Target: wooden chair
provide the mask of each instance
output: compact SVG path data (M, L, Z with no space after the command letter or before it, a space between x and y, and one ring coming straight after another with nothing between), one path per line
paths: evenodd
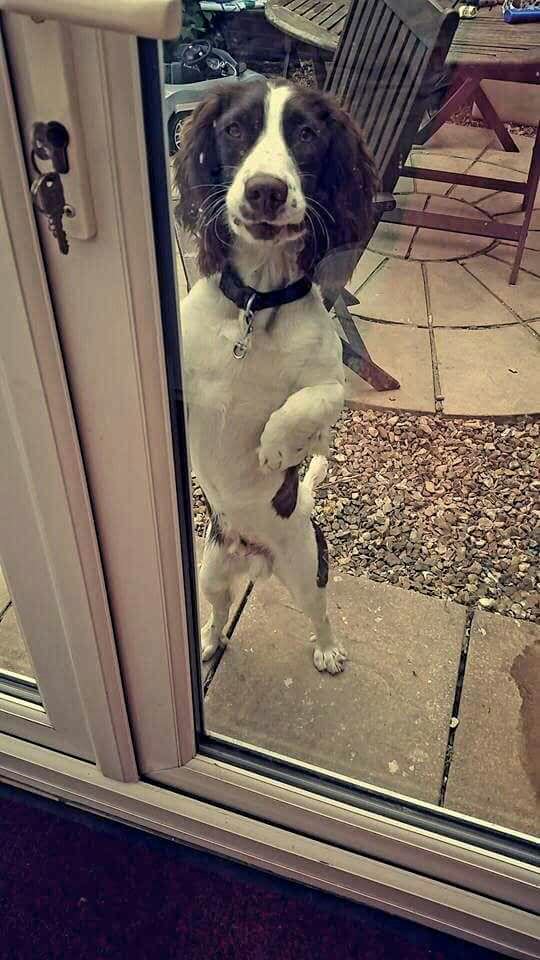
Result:
M353 0L327 80L326 90L335 96L360 125L376 163L384 192L375 202L374 231L382 216L396 206L392 194L404 161L409 153L421 124L434 74L442 68L459 20L458 14L437 0ZM332 305L341 324L344 335L344 362L377 390L396 389L397 381L378 367L369 355L348 308L357 300L347 291L342 291Z

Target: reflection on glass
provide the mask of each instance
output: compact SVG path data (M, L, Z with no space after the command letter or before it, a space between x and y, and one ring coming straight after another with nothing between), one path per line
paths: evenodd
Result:
M35 672L27 649L26 644L18 623L15 607L11 599L3 572L0 567L0 681L4 677L14 674L27 678L35 678Z
M391 113L402 132L391 156L381 147L397 92L364 75L360 55L353 79L333 66L327 81L364 131L365 153L351 124L320 92L321 66L290 59L289 75L297 87L269 87L267 78L280 72L284 37L257 13L230 13L219 39L208 27L209 46L223 46L263 77L257 84L242 78L200 110L191 124L169 119L173 160L184 369L194 481L194 520L200 548L206 731L344 777L536 836L540 821L540 754L537 740L540 680L538 466L539 424L530 416L540 409L538 353L540 287L539 104L509 103L500 92L498 135L465 104L421 144L417 127L446 101L452 71L442 70L428 102L399 101L413 125ZM319 280L328 314L315 290L281 305L280 290L305 277ZM239 307L247 287L276 295L276 304L249 316ZM195 103L212 93L207 48L201 57ZM459 25L459 44L443 51L449 65L474 38L472 23ZM520 265L515 263L517 234L527 205L531 212ZM376 203L369 154L385 186L387 206ZM501 10L480 11L476 21L485 30ZM344 409L331 390L344 377ZM185 100L193 78L186 75L177 95ZM325 591L333 639L330 644L323 609ZM346 366L335 363L336 330ZM172 45L168 59L180 59L185 49ZM361 32L341 41L361 47ZM223 297L218 290L222 272L229 273ZM332 423L330 446L324 451L325 433ZM328 453L327 469L313 456Z

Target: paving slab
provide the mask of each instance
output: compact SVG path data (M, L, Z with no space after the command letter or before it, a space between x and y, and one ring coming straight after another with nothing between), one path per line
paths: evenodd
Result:
M540 836L540 628L531 623L478 611L473 620L457 729L446 795L446 807L520 831Z
M540 250L526 250L524 252L520 266L540 279ZM499 244L489 252L489 256L493 258L509 264L513 264L515 256L515 247L508 244ZM540 304L531 304L532 308L537 309L540 313Z
M406 257L417 227L399 224L380 222L369 244L369 250L384 256L399 257ZM422 210L427 202L427 195L414 193L409 194L405 193L398 196L400 206L409 209Z
M509 283L510 267L507 268L501 265L500 261L491 256L482 255L466 261L466 269L479 279L489 291L503 303L511 308L521 319L530 319L538 314L538 304L540 304L540 279L522 271L515 286Z
M13 603L4 614L0 621L0 670L5 669L32 677L36 675L26 648L26 645L18 624Z
M427 261L436 260L449 260L470 257L475 255L491 246L493 242L490 238L479 236L454 233L444 230L437 230L421 228L415 236L410 252L410 258ZM471 204L458 200L453 197L442 197L430 195L426 209L430 212L474 219L482 220L484 215Z
M0 569L0 614L9 602L10 598L9 592L6 581L1 568Z
M493 194L494 192L492 188L488 189L484 187L476 187L460 185L454 185L448 193L448 196L455 199L459 199L471 204L476 205Z
M421 265L414 261L399 259L389 259L369 277L357 293L358 304L351 308L352 312L370 318L377 318L396 323L417 326L427 326L427 311Z
M344 575L330 576L329 609L336 635L348 650L350 658L342 675L319 674L313 665L310 625L275 579L257 584L209 689L205 704L206 729L338 773L434 803L438 801L465 620L465 608L394 587Z
M356 295L363 285L380 267L384 263L386 258L383 255L375 253L366 248L360 259L350 280L347 284L347 289L352 293Z
M466 327L478 327L504 324L517 322L514 314L488 291L457 262L430 262L425 264L433 322L433 326Z
M503 327L468 330L441 328L435 330L436 351L442 391L444 413L452 415L507 416L540 411L540 345L530 330L517 324Z
M440 171L441 170L462 173L466 171L470 165L470 159L454 156L447 153L422 151L420 154L415 151L410 158L410 164L415 167L425 167ZM419 193L438 195L445 195L452 186L450 182L414 178L415 186Z
M527 175L529 170L534 142L534 138L517 135L512 134L513 138L519 148L519 153L510 153L503 150L493 148L489 148L482 154L482 160L494 165L513 169Z
M414 154L441 152L471 160L477 157L490 146L498 143L492 131L485 128L475 127L468 127L451 123L446 123L436 132L424 146L414 146Z
M540 207L536 207L533 211L531 218L529 230L527 238L526 246L535 249L539 249L540 239ZM496 215L494 219L503 220L511 224L521 225L523 218L523 212L518 212L508 215Z
M434 412L435 406L429 334L428 328L410 327L401 324L376 323L368 320L357 319L356 323L366 346L375 362L397 379L401 385L399 390L387 392L377 392L349 369L345 370L346 401L351 405L366 406L388 409Z

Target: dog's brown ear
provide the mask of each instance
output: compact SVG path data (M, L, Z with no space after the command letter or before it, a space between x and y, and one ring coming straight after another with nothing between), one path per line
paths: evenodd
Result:
M179 195L179 201L175 209L176 216L183 227L196 237L199 243L198 262L200 272L204 277L223 269L230 237L225 218L221 215L214 219L221 194L219 190L223 182L222 169L216 142L215 123L228 104L229 96L227 89L215 92L198 106L182 127L181 146L173 161L173 179Z
M327 97L329 111L327 120L331 133L330 143L323 170L315 195L321 206L317 208L319 212L326 208L325 224L329 235L314 253L315 276L323 291L331 298L341 290L350 277L373 229L373 201L378 188L378 178L373 161L367 148L361 130L348 114L331 98Z

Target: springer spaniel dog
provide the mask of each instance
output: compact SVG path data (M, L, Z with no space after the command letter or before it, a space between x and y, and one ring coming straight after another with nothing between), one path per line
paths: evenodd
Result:
M333 296L350 276L371 223L376 176L359 130L337 103L324 94L277 80L225 86L201 104L184 126L181 149L175 160L175 179L180 198L176 213L183 226L197 238L200 278L181 304L182 347L192 467L207 500L210 516L199 583L212 611L202 631L202 658L209 659L224 640L223 632L231 610L233 578L246 572L251 579L275 573L311 621L315 631L314 663L318 671L341 672L347 653L334 641L326 609L328 558L325 536L311 517L314 489L325 476L330 431L345 402L342 345L336 326L325 308L321 289ZM312 459L302 480L299 468L308 457Z

